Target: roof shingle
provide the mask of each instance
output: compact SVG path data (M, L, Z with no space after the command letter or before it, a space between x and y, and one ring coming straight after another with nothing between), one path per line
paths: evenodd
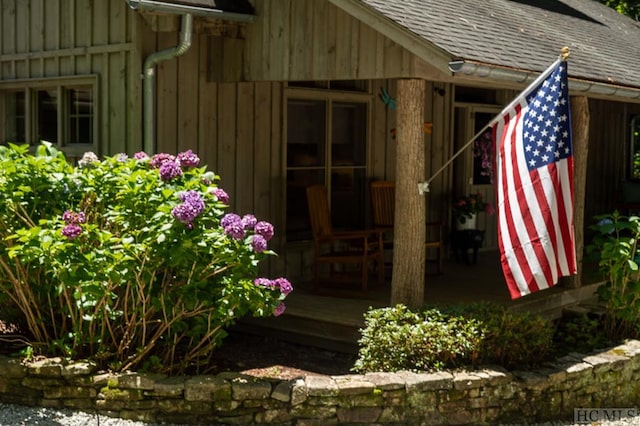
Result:
M570 48L570 73L571 77L635 87L640 87L640 24L593 0L447 0L359 0L381 14L458 59L470 60L522 70L541 71L557 58L563 45Z

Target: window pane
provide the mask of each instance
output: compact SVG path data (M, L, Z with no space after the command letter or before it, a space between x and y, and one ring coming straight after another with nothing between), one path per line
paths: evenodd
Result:
M287 173L286 215L286 235L288 241L298 241L310 239L312 238L310 227L309 216L306 194L306 187L315 184L324 184L325 177L324 169L290 170Z
M365 218L364 214L367 203L365 197L366 182L365 181L365 168L333 168L332 172L331 195L331 209L333 226L337 229L364 229Z
M366 104L358 103L334 103L332 109L332 163L334 166L339 165L346 165L363 166L365 162L366 136Z
M473 152L473 185L488 185L492 183L493 179L493 169L494 147L492 132L488 130L480 136L474 141ZM480 131L495 115L492 113L479 112L475 114L475 123L474 134Z
M25 132L25 92L8 92L6 98L6 104L7 116L6 127L7 131L6 134L8 142L19 143L23 143L26 141Z
M289 100L288 104L287 129L287 167L325 166L325 147L326 103L322 101Z
M58 128L57 121L58 117L57 96L57 89L50 89L48 90L38 90L36 94L37 114L37 121L38 125L37 132L37 137L33 144L39 144L42 140L58 144L57 136Z
M631 125L631 145L632 153L631 157L632 161L631 174L630 179L640 179L640 116L636 116L632 118Z
M93 141L93 98L91 88L72 88L68 90L68 101L69 109L68 113L69 125L68 143L73 144L79 143L86 144L91 144Z

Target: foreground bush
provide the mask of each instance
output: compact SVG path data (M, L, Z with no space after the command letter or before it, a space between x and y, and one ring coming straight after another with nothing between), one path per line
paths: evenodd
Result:
M590 228L594 233L592 241L587 247L587 254L598 263L598 270L605 282L598 290L598 300L604 306L606 313L604 320L604 324L607 335L613 338L636 338L640 336L640 275L639 266L640 256L638 242L640 238L640 216L622 216L617 211L612 214L596 216L597 223Z
M512 312L500 305L486 303L465 305L443 308L428 308L416 313L402 305L386 308L370 310L365 316L365 328L361 330L362 335L358 357L354 369L359 372L412 370L432 371L464 365L497 364L509 368L522 368L535 366L546 360L552 351L554 326L551 322L532 314Z
M101 161L90 152L73 168L53 146L43 145L37 149L36 155L28 155L28 147L0 147L0 183L4 196L0 201L0 272L0 292L18 308L34 341L34 349L45 353L76 357L91 357L117 370L143 366L161 371L181 371L204 363L225 336L225 328L247 313L258 316L279 315L284 309L283 299L293 289L287 280L257 277L259 261L273 253L266 247L273 234L273 226L250 215L225 214L229 197L217 184L219 177L200 166L198 157L190 151L176 155L158 154L150 158L142 152L131 158L123 154Z

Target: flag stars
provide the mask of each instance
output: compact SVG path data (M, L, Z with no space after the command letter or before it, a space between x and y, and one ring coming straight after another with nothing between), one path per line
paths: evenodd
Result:
M561 74L557 71L531 92L534 96L523 95L522 102L528 101L525 107L523 117L522 149L528 166L530 170L547 165L571 155L570 136L568 126L569 122L567 86Z

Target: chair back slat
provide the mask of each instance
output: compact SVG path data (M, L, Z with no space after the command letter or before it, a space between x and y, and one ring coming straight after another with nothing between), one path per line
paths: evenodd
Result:
M394 225L395 188L395 182L389 181L375 181L370 184L372 208L372 218L374 227L387 227L392 228Z
M306 188L306 190L311 226L314 239L326 237L333 235L333 231L332 227L326 186L322 185L314 185Z

